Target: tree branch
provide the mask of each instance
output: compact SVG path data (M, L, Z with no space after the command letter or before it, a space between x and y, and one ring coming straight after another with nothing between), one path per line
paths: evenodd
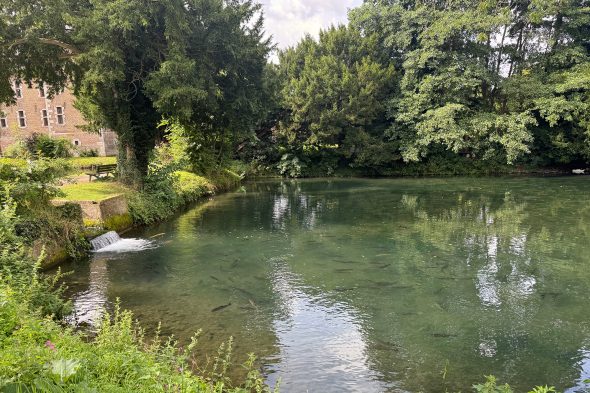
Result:
M69 51L69 56L74 56L78 55L82 52L74 46L70 44L60 41L56 39L44 38L38 38L38 41L44 44L49 45L57 46L68 51ZM29 42L29 39L22 38L14 41L8 45L9 48Z

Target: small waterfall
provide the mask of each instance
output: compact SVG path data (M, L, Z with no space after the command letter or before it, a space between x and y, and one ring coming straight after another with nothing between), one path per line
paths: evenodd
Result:
M116 232L112 231L91 240L92 251L96 253L122 253L143 251L157 247L157 243L149 240L131 238L133 239L120 238Z
M90 241L93 251L97 251L117 242L121 240L118 234L114 230L104 234Z

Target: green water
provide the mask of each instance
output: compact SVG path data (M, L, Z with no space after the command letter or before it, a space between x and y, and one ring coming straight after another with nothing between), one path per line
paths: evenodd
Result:
M234 359L244 361L248 352L256 352L270 385L280 378L283 392L313 392L466 391L485 374L493 374L521 391L540 383L571 391L585 391L582 381L590 376L590 177L565 178L338 180L278 181L246 184L244 191L219 196L160 225L133 235L153 239L158 247L140 252L97 254L89 264L79 264L69 282L79 321L92 321L96 308L121 297L123 307L133 310L144 326L154 326L161 321L163 334L172 334L184 341L201 328L200 349L212 354L220 343L232 335L235 339Z

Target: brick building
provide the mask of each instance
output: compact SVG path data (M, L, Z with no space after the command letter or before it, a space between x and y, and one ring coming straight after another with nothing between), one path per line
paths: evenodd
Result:
M9 107L0 107L0 155L6 147L35 133L41 133L56 138L61 138L69 140L77 151L96 150L100 156L117 154L116 134L109 130L103 130L100 134L84 132L76 126L84 125L85 121L80 113L73 105L75 99L69 89L49 99L45 93L45 89L36 87L30 87L15 82L14 86L16 97L16 104Z

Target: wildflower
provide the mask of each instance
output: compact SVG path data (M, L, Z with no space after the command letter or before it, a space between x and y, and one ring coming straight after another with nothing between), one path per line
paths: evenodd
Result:
M54 344L49 340L48 339L45 343L45 347L46 347L53 351L56 351L56 348Z

